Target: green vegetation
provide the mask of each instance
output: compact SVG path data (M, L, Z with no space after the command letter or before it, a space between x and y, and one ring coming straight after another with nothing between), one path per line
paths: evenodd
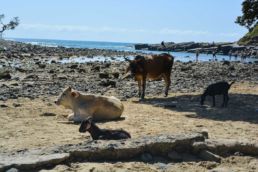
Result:
M251 32L247 33L244 37L240 39L238 43L241 45L254 45L258 46L258 25L256 25L252 30Z
M9 23L5 24L3 22L3 18L4 20L5 16L6 15L2 14L0 16L0 40L2 37L2 35L4 31L9 30L14 30L19 24L19 19L18 17L14 17Z
M242 16L238 16L235 22L240 25L243 26L244 26L249 29L249 33L257 24L258 16L258 0L244 0L242 4Z

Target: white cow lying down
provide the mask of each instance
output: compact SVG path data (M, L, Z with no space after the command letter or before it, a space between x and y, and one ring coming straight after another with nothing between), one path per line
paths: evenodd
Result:
M73 113L68 116L68 121L80 122L86 119L90 116L92 116L93 120L99 121L102 120L111 120L120 118L124 109L124 107L121 101L115 97L111 96L112 97L94 95L90 94L83 94L79 92L74 90L73 91L71 87L67 87L61 94L55 102L58 105L63 105L65 108L74 110L73 111Z

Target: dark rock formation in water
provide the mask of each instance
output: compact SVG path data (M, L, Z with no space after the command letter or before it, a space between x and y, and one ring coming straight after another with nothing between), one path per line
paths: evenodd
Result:
M135 49L138 50L143 50L162 51L166 51L185 52L189 52L196 53L197 51L200 53L212 54L214 53L218 54L234 56L243 57L257 57L258 59L258 47L252 46L240 46L235 43L202 43L188 42L180 43L168 42L163 44L166 46L164 46L161 44L135 44Z

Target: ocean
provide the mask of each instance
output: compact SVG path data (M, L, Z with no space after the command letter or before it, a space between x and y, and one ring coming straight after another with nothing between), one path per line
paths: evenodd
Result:
M44 46L55 47L61 46L69 48L77 48L104 49L120 51L142 52L150 54L155 54L164 53L161 51L157 51L139 50L135 50L134 45L133 43L110 42L86 41L66 40L61 40L39 39L31 39L15 38L10 39L13 40L20 42L29 43L31 44ZM182 62L195 61L195 53L179 52L168 52L171 54L175 57L175 60L182 61ZM226 60L231 61L241 61L245 63L252 62L256 61L258 59L252 58L248 58L244 59L244 61L240 59L242 58L236 57L231 57L223 55L217 55L216 60L218 61L222 61ZM211 54L200 54L199 57L199 61L212 61L213 59ZM83 57L78 57L78 59L69 60L66 62L72 62L73 60L76 62L80 62L81 59L88 59ZM96 59L105 59L99 57ZM93 59L90 60L94 60L94 57ZM167 50L166 53L168 53Z

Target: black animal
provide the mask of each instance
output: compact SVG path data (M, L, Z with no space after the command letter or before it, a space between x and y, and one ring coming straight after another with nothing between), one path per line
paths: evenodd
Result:
M227 107L228 101L229 99L228 92L231 86L234 82L233 82L230 84L224 81L221 81L223 82L219 82L214 84L209 85L204 92L201 97L201 105L203 105L205 100L206 96L212 96L213 100L213 106L215 106L215 95L223 95L223 100L222 107Z
M79 132L84 133L87 131L89 132L93 140L115 140L126 139L131 138L130 134L127 132L121 129L122 130L115 130L101 129L93 122L92 121L91 117L90 119L84 120L81 124L79 130Z

